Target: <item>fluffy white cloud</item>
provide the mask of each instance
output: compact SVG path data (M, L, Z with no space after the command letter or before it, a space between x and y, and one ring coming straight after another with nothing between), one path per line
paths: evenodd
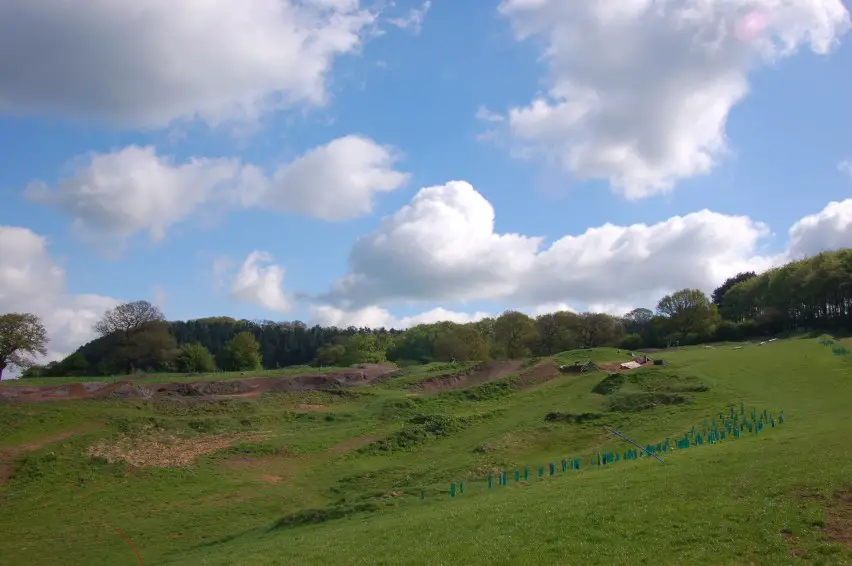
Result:
M401 29L410 31L413 35L419 35L422 30L422 26L426 15L431 7L431 1L427 0L418 8L414 8L410 9L407 15L403 17L389 19L388 23Z
M93 326L106 310L117 305L118 301L109 297L87 294L67 294L65 286L65 271L55 263L49 255L45 238L26 228L0 225L0 312L31 312L41 317L49 334L48 360L58 359L70 353L80 345L95 337Z
M806 216L794 224L789 231L789 241L787 255L793 260L825 250L833 250L846 247L852 247L852 199L848 199L841 202L831 202L824 208L820 212Z
M194 158L182 164L175 163L171 158L158 156L153 147L130 146L113 153L91 155L70 177L60 180L53 190L40 180L27 186L27 195L33 200L54 206L74 219L74 229L85 234L96 236L106 234L122 239L139 232L147 231L152 240L161 240L165 235L167 228L193 212L203 203L213 198L215 190L233 181L239 170L239 163L233 160Z
M525 273L519 295L537 302L566 300L572 303L601 303L611 305L610 310L679 288L691 287L709 290L728 276L747 269L759 269L769 265L770 259L759 257L757 250L760 239L770 234L768 227L745 216L731 216L704 210L682 216L676 216L652 225L638 224L627 226L606 225L589 229L577 236L564 236L536 256L533 268Z
M457 180L446 185L422 189L407 207L382 220L379 229L356 242L350 254L349 272L320 300L351 311L374 305L406 301L447 301L498 299L510 304L537 305L554 310L571 305L593 305L602 311L624 311L678 288L695 287L710 291L728 276L744 270L766 268L776 259L758 254L760 240L769 234L767 226L743 216L730 216L705 210L650 225L617 226L610 224L588 230L577 236L563 236L546 249L541 249L542 238L511 234L501 234L494 232L494 211L490 203L469 184Z
M838 169L842 172L846 174L852 179L852 161L848 160L844 160L838 165Z
M494 233L494 210L490 203L469 184L462 181L454 181L444 185L421 189L409 204L393 215L382 220L379 230L357 241L351 252L349 274L336 284L329 298L351 301L357 308L381 302L414 298L424 300L463 300L471 298L481 299L506 296L514 292L519 282L519 275L532 267L541 238Z
M255 206L279 211L299 213L326 220L344 220L371 212L374 193L396 190L406 182L407 175L393 169L396 158L395 150L360 136L346 136L314 149L268 176L255 166L242 164L238 160L192 158L183 163L157 154L153 147L130 146L114 153L96 154L80 164L69 177L61 179L54 189L39 181L30 184L26 193L31 199L54 206L73 218L73 229L96 242L102 242L104 234L111 237L107 241L121 240L139 232L148 232L152 240L161 240L169 227L195 212L203 205L216 202L226 206Z
M748 73L753 67L795 54L803 46L824 55L850 27L849 15L841 0L666 0L654 3L648 0L503 0L498 10L510 21L518 39L541 39L550 70L550 89L526 107L508 110L509 129L526 151L540 152L571 171L578 178L603 178L628 198L638 198L670 190L678 180L708 172L726 149L725 126L731 108L748 93Z
M375 305L353 310L346 310L327 305L318 305L311 308L312 319L315 324L345 328L351 326L357 327L406 329L421 324L429 324L444 321L463 323L474 322L493 315L485 312L468 313L448 310L440 307L415 315L400 318L392 314L387 310Z
M60 1L3 0L0 11L0 113L33 113L102 119L131 126L162 127L179 118L199 118L211 124L256 118L265 112L299 103L322 104L327 100L326 77L336 56L358 50L363 31L376 17L359 6L359 0L194 0L190 1L150 0L129 5L108 0Z
M392 148L379 145L367 138L353 135L336 139L325 145L314 149L290 163L280 167L269 180L251 173L254 182L250 189L244 186L247 191L245 200L246 204L261 205L266 209L297 213L330 221L351 219L371 212L374 193L392 191L404 185L409 175L393 170L397 156Z
M272 311L284 313L291 311L291 302L284 292L283 286L285 271L283 267L270 263L274 260L269 253L262 251L253 251L247 256L233 280L230 289L231 297L237 300L255 304Z

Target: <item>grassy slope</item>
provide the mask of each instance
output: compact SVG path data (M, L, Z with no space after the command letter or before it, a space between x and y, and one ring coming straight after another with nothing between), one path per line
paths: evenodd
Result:
M393 384L340 397L319 393L274 397L255 404L230 403L209 414L178 414L147 405L89 402L0 406L0 449L71 429L89 432L34 451L0 493L0 563L133 564L135 559L115 527L132 537L148 563L198 564L429 563L599 563L784 564L793 560L791 549L815 563L852 563L838 546L822 540L823 502L799 497L805 488L827 493L852 486L852 446L846 437L849 401L852 397L852 363L809 340L791 340L742 350L690 348L664 354L672 365L661 369L708 383L710 392L690 394L694 404L661 408L643 413L608 415L606 421L645 443L673 437L742 398L749 405L785 411L789 422L762 435L668 455L665 466L648 461L620 463L602 470L589 469L519 487L496 488L489 493L480 478L485 472L525 465L536 466L567 456L588 457L594 450L627 448L607 438L599 424L545 424L543 417L548 411L600 411L604 398L589 392L604 374L567 376L527 391L484 395L474 403L457 394L415 397ZM289 454L258 458L241 467L229 464L223 455L204 457L193 470L131 470L81 457L83 446L154 417L163 427L271 431L265 445L286 447ZM405 420L416 412L461 416L486 413L490 418L450 436L390 454L352 452L358 445L410 426ZM318 524L269 531L269 526L281 517L309 509L324 509L340 498L348 502L393 502L378 512ZM467 480L466 494L451 501L445 492L451 479ZM298 413L298 403L324 404L323 412ZM616 352L592 352L595 361L610 361ZM403 380L432 372L411 368ZM425 503L415 496L423 486L429 491ZM560 363L587 355L560 355ZM780 534L786 528L796 539L795 544ZM262 479L271 475L283 479L275 484ZM86 423L103 424L102 428L85 429ZM244 446L245 457L258 446ZM380 497L407 492L410 497Z
M140 373L129 375L99 376L67 377L50 377L15 379L7 379L0 382L0 386L6 387L45 386L56 386L79 382L113 382L123 380L130 380L141 383L154 383L193 382L207 380L217 380L236 379L250 377L281 377L294 375L319 374L342 370L348 368L332 367L319 368L308 366L294 366L277 369L267 369L256 371L247 371L236 372L220 371L200 374L174 373L162 373L148 374Z

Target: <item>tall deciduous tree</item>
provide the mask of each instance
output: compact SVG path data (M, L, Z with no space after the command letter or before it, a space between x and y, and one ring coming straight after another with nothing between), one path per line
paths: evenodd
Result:
M251 332L241 332L235 336L226 344L223 359L225 367L233 371L244 371L257 370L261 368L261 364L260 345Z
M616 343L622 335L623 331L621 324L615 317L602 313L587 313L581 313L579 320L578 335L584 346L594 347Z
M503 350L508 358L518 358L528 355L531 347L538 338L538 333L534 321L526 314L516 311L506 311L495 320L493 328L495 340Z
M579 339L577 334L580 324L580 317L575 313L564 311L543 314L536 317L535 322L539 337L535 350L538 355L547 356L578 347Z
M718 287L714 290L711 296L711 302L719 309L720 313L724 314L725 297L729 290L736 285L756 277L756 273L752 271L738 273L737 275L736 275L727 279Z
M190 373L201 373L212 372L215 368L214 357L206 347L198 343L191 343L189 344L184 344L179 350L176 360L176 364L179 371Z
M487 359L489 354L488 344L479 332L470 325L456 325L455 326L439 334L434 343L434 351L435 359L439 361L482 361Z
M147 324L164 320L163 314L159 308L146 301L137 301L122 304L105 312L101 320L96 323L95 330L102 336L106 336L120 331L128 338L132 333L141 329Z
M35 364L33 357L47 355L46 347L48 340L46 330L40 318L33 314L27 313L10 313L0 315L0 380L5 369L13 367L25 369Z
M672 294L664 296L659 302L657 306L658 313L666 319L666 325L670 331L674 332L683 337L691 333L699 334L709 332L718 319L718 314L716 308L702 291L697 289L683 289Z

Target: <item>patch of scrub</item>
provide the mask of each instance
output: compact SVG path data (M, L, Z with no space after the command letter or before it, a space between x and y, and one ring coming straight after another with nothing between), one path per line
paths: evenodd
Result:
M111 463L122 461L138 468L180 468L192 466L199 457L228 447L239 442L250 442L263 439L265 435L239 433L211 435L195 437L183 437L163 431L151 430L146 434L131 436L121 434L111 442L104 440L95 443L85 451L88 456L103 459Z

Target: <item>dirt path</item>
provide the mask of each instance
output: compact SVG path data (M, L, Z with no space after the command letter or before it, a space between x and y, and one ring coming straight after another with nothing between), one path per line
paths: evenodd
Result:
M80 426L68 431L64 431L51 435L45 436L33 441L9 448L0 448L0 486L2 486L7 480L11 478L14 472L16 460L28 453L38 450L48 445L64 440L93 429L97 425L91 424Z
M523 360L504 360L488 362L474 367L473 371L429 378L413 385L411 389L427 393L455 389L460 389L479 385L500 379L518 371L523 364Z

